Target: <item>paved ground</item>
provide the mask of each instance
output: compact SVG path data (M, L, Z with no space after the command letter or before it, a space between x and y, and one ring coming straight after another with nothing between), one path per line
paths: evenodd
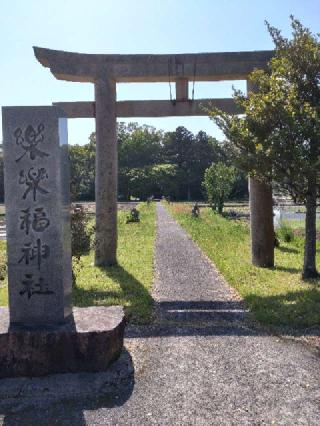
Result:
M184 232L159 204L158 209L158 233L156 251L156 278L154 296L157 302L155 325L148 327L128 328L126 342L127 350L119 361L114 364L111 374L54 376L50 379L23 379L17 379L0 383L0 413L4 413L3 424L10 425L189 425L320 425L320 360L302 345L267 335L249 327L243 306L219 276L213 267ZM129 354L133 356L134 372Z

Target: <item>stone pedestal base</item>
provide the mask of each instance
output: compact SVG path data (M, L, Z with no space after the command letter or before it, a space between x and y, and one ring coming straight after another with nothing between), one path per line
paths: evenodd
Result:
M0 378L22 376L40 376L57 373L94 372L106 370L109 364L119 356L122 349L125 324L123 309L119 306L106 307L74 308L73 315L67 323L59 326L40 328L28 328L20 326L9 326L9 313L7 308L0 308Z

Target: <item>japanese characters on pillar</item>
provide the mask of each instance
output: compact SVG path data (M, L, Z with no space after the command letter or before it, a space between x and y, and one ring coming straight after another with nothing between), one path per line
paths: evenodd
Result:
M71 270L69 183L69 165L67 145L67 121L62 111L55 107L3 107L4 158L5 174L5 196L7 231L9 298L10 322L14 324L31 325L62 323L71 313L71 289L72 285Z

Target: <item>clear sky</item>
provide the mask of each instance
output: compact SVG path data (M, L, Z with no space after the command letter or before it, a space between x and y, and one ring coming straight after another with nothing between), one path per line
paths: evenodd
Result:
M93 84L65 82L56 80L47 69L43 68L33 56L32 45L49 48L90 53L185 53L262 50L274 48L264 25L265 19L289 36L290 32L289 14L293 14L314 32L320 32L320 0L111 0L0 0L0 49L1 55L0 78L0 105L49 105L54 101L68 101L93 100ZM153 118L122 120L149 124L164 130L172 130L181 124L194 132L203 130L221 139L221 135L212 122L205 117ZM117 99L169 99L169 85L165 83L153 84L131 84L117 84ZM195 98L208 97L227 97L232 95L232 84L245 90L244 82L195 83ZM86 143L89 135L94 129L94 121L90 119L69 119L69 143Z

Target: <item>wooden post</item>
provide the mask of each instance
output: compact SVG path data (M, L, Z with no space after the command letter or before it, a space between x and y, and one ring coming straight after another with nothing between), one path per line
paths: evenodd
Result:
M95 186L96 208L96 240L95 263L98 266L108 266L116 263L117 237L117 179L118 175L117 154L116 117L116 82L110 79L103 78L95 80L96 130L96 173Z

